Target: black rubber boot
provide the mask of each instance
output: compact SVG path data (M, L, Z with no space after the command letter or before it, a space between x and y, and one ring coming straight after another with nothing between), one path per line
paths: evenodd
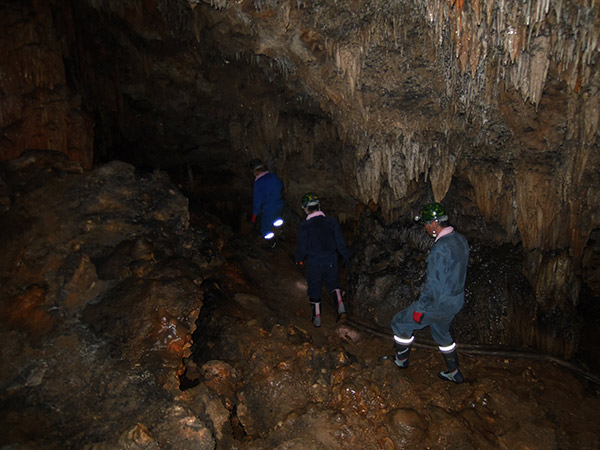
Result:
M394 357L394 362L398 367L403 369L408 368L409 364L409 358L412 344L404 345L396 341L395 340L395 345L396 353Z
M438 374L439 378L459 384L463 383L465 381L463 376L459 368L459 364L457 350L455 349L449 352L442 352L445 361L448 369L447 371L443 371Z
M334 306L336 309L337 315L336 322L339 322L341 320L345 320L347 316L345 306L342 297L340 289L335 289L331 292L334 302Z
M321 325L321 299L314 299L310 299L312 314L312 322L315 327L320 327Z

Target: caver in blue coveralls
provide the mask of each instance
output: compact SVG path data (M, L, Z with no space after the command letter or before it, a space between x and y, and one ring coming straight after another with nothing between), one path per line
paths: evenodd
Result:
M396 314L392 320L392 329L395 336L406 339L410 338L414 330L421 329L430 326L432 337L440 347L446 347L454 344L450 332L450 326L455 316L462 308L464 304L464 291L469 253L469 246L464 236L454 230L453 232L439 238L432 248L427 259L427 276L425 284L418 300L403 310ZM415 321L421 317L419 322Z
M455 316L462 308L464 304L464 291L469 253L469 248L465 237L449 227L443 229L431 250L427 260L427 276L425 285L418 300L394 316L391 324L394 334L396 353L394 360L395 364L402 369L407 368L411 346L414 339L413 331L429 326L432 336L438 345L449 370L438 373L440 378L457 383L464 383L464 377L460 371L456 346L450 334L450 326Z
M261 215L261 221L260 227L262 236L268 239L269 233L271 233L275 221L281 218L282 211L284 203L282 197L283 184L279 177L273 173L267 172L263 172L256 177L253 189L253 214L256 216Z
M297 235L296 263L304 262L306 267L306 276L308 287L308 295L313 306L313 316L320 316L320 300L322 286L324 282L329 292L333 292L339 315L345 312L338 281L338 252L346 262L350 259L351 255L345 241L339 224L335 218L327 217L319 210L308 215L306 220L300 223Z

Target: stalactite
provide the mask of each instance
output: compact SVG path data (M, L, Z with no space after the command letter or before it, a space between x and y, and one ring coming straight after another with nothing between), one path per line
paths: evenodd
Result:
M547 66L551 60L569 74L569 86L573 91L581 85L586 86L592 81L592 74L587 69L597 57L600 31L597 7L585 3L564 8L563 0L536 0L518 3L501 0L483 0L464 3L435 0L422 0L423 16L434 26L430 29L442 44L445 36L449 36L457 62L456 69L462 73L469 72L472 79L448 77L447 82L473 84L478 65L499 66L498 61L510 70L499 70L498 75L488 81L497 85L505 81L507 75L511 85L521 93L524 99L538 105L546 82ZM466 85L464 90L478 96L481 89L470 89ZM547 18L552 13L554 18L553 26L548 25ZM540 40L545 38L547 32L551 43L545 42L540 46ZM465 99L467 104L473 103L476 97ZM446 35L443 30L455 30ZM586 138L594 134L586 132ZM484 50L484 45L492 51ZM485 87L488 91L494 87Z
M367 156L360 161L357 168L357 179L358 189L361 200L368 204L371 199L379 199L381 186L380 179L380 168L382 164L382 151L376 144L372 144L367 149L368 153Z
M479 211L487 222L491 223L495 222L499 223L509 236L514 236L518 233L516 217L517 212L514 188L514 175L503 167L492 164L470 167L466 172L474 194L473 200Z
M456 155L447 153L446 151L442 151L439 147L436 149L437 157L435 158L430 170L430 177L431 185L435 201L440 202L445 198L455 173L457 159ZM461 152L459 148L457 152Z
M361 67L362 67L362 57L360 47L358 52L356 48L340 46L336 43L332 43L330 50L336 68L339 75L346 78L347 84L347 92L350 97L354 96L356 87L359 83Z
M584 141L591 141L599 128L600 112L600 86L592 86L589 92L586 92L583 97L583 105L581 117L583 122L583 131Z

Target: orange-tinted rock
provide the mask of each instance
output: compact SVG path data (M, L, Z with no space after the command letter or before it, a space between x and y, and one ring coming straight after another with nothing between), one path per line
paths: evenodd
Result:
M423 418L415 411L409 408L400 408L390 412L388 418L388 425L390 432L402 442L409 442L415 444L422 441L423 438L427 429L427 421Z
M3 137L0 141L0 161L14 159L26 150L31 149L57 150L87 169L91 167L93 160L93 121L83 109L81 95L70 89L63 60L63 49L57 35L50 5L46 2L37 1L32 4L18 4L5 8L0 21L0 27L8 38L0 40L0 69L4 75L0 81L0 89L5 97L0 104L0 127Z
M56 318L50 313L48 304L46 300L47 290L40 286L29 286L24 293L8 299L3 302L1 315L11 328L16 328L25 331L33 344L39 343L40 339L54 329L56 322Z

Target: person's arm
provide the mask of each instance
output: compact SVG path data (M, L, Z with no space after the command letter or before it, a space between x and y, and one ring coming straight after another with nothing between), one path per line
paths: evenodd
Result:
M434 245L427 259L427 271L425 284L422 290L418 300L415 304L415 309L419 312L424 312L430 308L444 288L445 277L447 258L444 257L444 247L442 246Z
M336 248L344 260L345 261L349 261L351 254L348 248L338 221L331 217L331 221Z
M298 230L297 237L296 259L296 263L304 262L307 255L307 250L308 236L306 227L301 224Z

